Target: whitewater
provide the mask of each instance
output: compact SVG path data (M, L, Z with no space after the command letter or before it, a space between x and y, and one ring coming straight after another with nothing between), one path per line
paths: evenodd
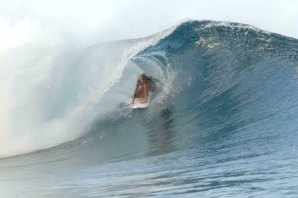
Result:
M298 45L297 39L261 30L245 24L210 21L188 21L147 37L102 43L80 48L62 43L58 46L46 45L26 45L0 53L0 197L199 197L295 197L298 192L297 144L298 138ZM129 106L137 78L141 73L145 73L159 80L158 87L147 110L132 110Z

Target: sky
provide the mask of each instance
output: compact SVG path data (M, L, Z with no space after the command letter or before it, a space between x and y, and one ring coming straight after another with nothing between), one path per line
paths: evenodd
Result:
M269 1L249 0L0 0L0 51L9 48L33 41L38 42L46 42L50 45L53 41L58 42L68 41L80 45L90 45L101 42L141 37L147 36L161 31L186 19L228 21L249 24L267 31L273 32L296 38L298 38L298 0L273 0Z

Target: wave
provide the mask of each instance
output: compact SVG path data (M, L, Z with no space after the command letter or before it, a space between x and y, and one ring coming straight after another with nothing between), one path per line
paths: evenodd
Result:
M18 64L11 62L17 65L7 76L1 76L1 112L1 151L0 156L3 157L30 152L51 147L80 138L66 145L81 145L87 153L93 145L102 144L101 149L114 150L103 141L118 143L118 148L125 148L122 153L108 155L110 160L115 155L129 156L138 151L137 155L144 153L159 153L194 146L199 142L208 143L220 136L227 136L241 130L252 130L256 135L265 128L273 133L291 130L297 128L295 117L297 108L297 82L298 40L267 32L243 24L208 21L189 21L161 33L146 38L113 42L91 46L84 50L66 49L54 53L38 49L26 51L26 55L34 53L34 58ZM152 100L149 108L143 112L128 109L137 76L144 72L160 80L159 91ZM139 144L132 143L131 138L136 138ZM286 121L286 117L292 117L292 121ZM274 128L280 128L277 132Z
M113 85L117 83L123 74L123 70L127 67L129 60L136 54L148 46L153 45L161 39L172 32L175 26L162 32L145 38L106 43L96 45L80 49L68 45L55 47L39 46L21 46L17 48L9 50L1 55L1 70L3 75L0 76L2 94L0 95L1 103L0 117L1 145L0 157L4 157L26 153L55 146L68 141L73 140L87 133L86 126L91 123L97 117L113 110L113 107L117 100L111 100L111 104L101 102L104 95L110 90ZM130 94L129 90L125 90L126 95ZM134 71L135 76L139 71Z

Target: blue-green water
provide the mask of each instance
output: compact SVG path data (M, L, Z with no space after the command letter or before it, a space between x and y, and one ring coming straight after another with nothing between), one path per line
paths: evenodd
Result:
M7 197L194 197L297 197L298 173L298 143L298 40L271 33L264 32L246 25L205 21L190 21L179 26L169 35L134 55L126 62L120 76L88 112L101 111L86 126L83 133L76 139L58 146L24 155L0 159L0 197ZM130 47L137 44L140 40L123 41L91 47L78 57L70 68L73 73L72 78L62 83L61 89L68 89L74 81L77 86L70 92L52 98L51 108L61 105L65 108L60 110L46 109L47 118L62 117L64 110L78 104L69 97L89 85L87 81L79 78L92 58L98 58L102 68L118 58L117 53L122 54ZM128 106L137 75L143 72L153 76L161 81L148 109L144 110L131 110ZM114 51L112 58L106 58L112 47ZM117 106L111 111L104 111L104 107ZM110 64L110 70L116 72Z

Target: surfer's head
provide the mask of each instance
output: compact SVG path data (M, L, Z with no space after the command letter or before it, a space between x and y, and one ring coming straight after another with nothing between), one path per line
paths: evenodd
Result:
M140 75L139 80L141 83L144 83L146 79L146 75L144 73Z

